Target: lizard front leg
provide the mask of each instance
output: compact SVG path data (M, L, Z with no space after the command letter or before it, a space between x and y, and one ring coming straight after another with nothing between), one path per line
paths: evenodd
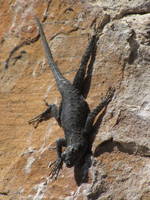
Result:
M52 163L49 164L49 168L52 168L50 173L49 176L51 179L57 179L59 173L62 168L63 162L63 160L61 156L62 152L62 148L63 146L66 147L66 140L63 138L59 138L61 139L56 140L56 144L57 158L58 156L57 160Z
M93 121L94 123L95 118L102 109L107 106L112 99L114 94L115 90L114 88L109 88L106 95L102 100L98 106L94 109L89 114L86 121L84 131L85 129L85 133L89 131L89 129L90 131L93 125Z

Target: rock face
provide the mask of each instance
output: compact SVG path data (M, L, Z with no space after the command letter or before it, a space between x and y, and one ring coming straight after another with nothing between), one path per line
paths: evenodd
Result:
M35 0L0 1L0 14L1 18L0 29L0 108L1 112L0 119L0 200L51 200L60 199L71 200L75 199L102 200L150 200L150 194L150 94L149 90L150 84L150 1L142 0L114 0L81 1L67 0L63 1L59 0ZM69 169L64 166L57 181L47 181L49 173L48 164L56 159L55 140L63 136L63 132L54 119L41 123L37 129L28 125L27 121L41 112L45 109L43 99L47 98L48 102L59 104L60 98L53 76L46 63L34 20L35 15L41 19L56 62L67 79L72 80L78 68L82 55L87 44L93 23L98 23L100 34L92 75L90 90L87 99L91 109L95 107L111 85L116 88L115 96L105 111L101 113L103 117L99 125L95 139L92 146L93 156L89 157L81 170L85 172L88 168L89 178L87 182L78 185L75 180L73 168Z

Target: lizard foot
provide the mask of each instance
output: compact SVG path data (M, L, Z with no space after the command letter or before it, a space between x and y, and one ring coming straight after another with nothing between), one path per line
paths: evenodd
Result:
M50 106L49 105L48 110L47 108L44 112L39 115L28 121L28 123L33 125L35 129L36 128L37 128L39 123L42 123L40 122L48 120L51 116L51 111L52 107Z
M52 179L56 180L60 171L62 168L63 162L61 158L58 158L58 159L49 165L48 167L51 168L51 171L49 175L49 178Z
M107 92L105 97L101 99L103 100L101 101L108 101L108 102L112 100L113 96L114 96L115 88L109 87L108 91Z
M39 115L34 118L28 121L29 124L33 125L34 128L37 128L39 123L41 122L41 115Z

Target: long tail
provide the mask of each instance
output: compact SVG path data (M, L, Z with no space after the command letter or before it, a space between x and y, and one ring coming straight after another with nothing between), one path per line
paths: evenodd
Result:
M35 18L37 25L38 26L41 38L45 52L46 58L47 56L48 63L53 73L56 80L56 82L59 88L59 84L60 85L62 81L66 81L66 80L63 76L59 69L54 61L50 48L47 41L46 37L44 33L43 28L38 18Z

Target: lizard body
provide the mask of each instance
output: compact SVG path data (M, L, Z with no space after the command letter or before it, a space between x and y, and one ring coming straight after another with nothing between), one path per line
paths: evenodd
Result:
M63 161L67 167L77 166L83 156L89 151L89 144L88 137L92 130L92 126L95 118L100 111L110 102L112 98L114 93L114 89L109 89L106 96L98 106L92 111L90 111L89 107L84 97L82 90L83 85L86 71L86 67L91 55L95 48L98 38L96 34L93 35L89 43L81 60L80 66L75 76L73 83L69 81L63 76L55 62L54 62L52 54L44 33L42 26L39 20L36 17L36 22L39 29L40 34L45 53L48 61L49 66L53 73L59 91L61 95L62 99L59 109L54 104L50 104L46 103L48 107L46 111L29 121L29 124L33 124L35 128L37 127L40 122L47 120L53 117L57 120L58 124L63 128L65 137L61 138L56 141L56 146L58 158L55 162L50 165L53 166L51 173L50 172L51 177L57 177L59 172L62 167ZM62 149L63 146L67 148L62 152Z

